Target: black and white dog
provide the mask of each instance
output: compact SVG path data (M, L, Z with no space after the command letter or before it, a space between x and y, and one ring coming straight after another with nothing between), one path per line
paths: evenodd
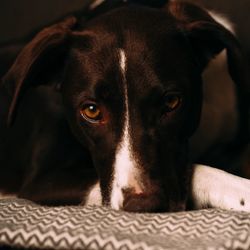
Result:
M249 88L246 66L237 41L232 33L217 21L205 10L192 4L170 0L162 9L121 2L116 7L78 22L72 17L42 30L32 41L25 46L1 82L0 97L0 188L2 195L12 194L44 204L101 204L126 211L143 212L177 211L186 209L188 197L192 200L194 206L199 208L208 206L230 209L250 211L250 181L223 171L245 175L247 167Z

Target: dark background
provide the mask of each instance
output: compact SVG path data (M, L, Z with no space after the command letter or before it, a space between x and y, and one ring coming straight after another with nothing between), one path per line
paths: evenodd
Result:
M1 0L0 7L0 44L27 36L32 31L36 30L45 25L50 23L67 14L78 10L85 7L91 0ZM249 27L250 23L250 1L248 0L190 0L190 1L201 4L211 9L216 10L224 14L231 19L235 26L237 34L246 52L250 59L250 31Z

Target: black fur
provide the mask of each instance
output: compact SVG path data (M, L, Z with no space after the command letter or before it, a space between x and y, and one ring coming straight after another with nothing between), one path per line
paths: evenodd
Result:
M0 127L0 164L1 168L0 189L4 192L13 192L22 197L46 204L83 204L90 188L99 178L101 185L103 203L108 205L110 201L110 185L112 178L115 152L122 135L125 105L123 84L127 84L131 127L133 142L133 150L140 162L146 194L139 196L133 196L133 191L127 191L124 209L130 211L173 211L185 209L193 160L189 156L189 141L199 125L202 105L202 72L213 57L224 49L228 50L230 75L236 83L239 100L238 134L230 143L230 147L245 147L247 140L242 140L247 134L248 95L249 89L238 44L233 35L210 17L204 10L191 4L170 2L164 9L160 10L128 4L76 25L76 19L70 18L42 31L24 48L2 81L0 93ZM107 117L106 122L102 124L91 124L80 117L80 109L88 102L98 103ZM174 111L169 113L165 111L165 95L175 92L181 97L181 105ZM126 52L127 62L126 79L123 79L119 66L118 50L122 48ZM223 154L212 159L206 156L198 156L191 152L198 160L215 166L225 158ZM234 152L236 158L240 160L238 152Z

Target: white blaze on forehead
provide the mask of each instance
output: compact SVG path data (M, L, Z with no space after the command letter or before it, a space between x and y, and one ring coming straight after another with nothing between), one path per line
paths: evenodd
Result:
M119 52L119 54L120 66L123 77L124 78L125 78L126 68L126 56L124 50L120 49ZM125 91L126 93L125 92L126 105L128 106L127 88L127 86L125 83L124 87L125 85ZM127 112L129 111L127 110L126 110Z
M141 188L137 181L138 174L138 170L136 168L136 160L134 155L133 155L131 142L129 120L129 114L128 93L127 86L125 77L127 60L124 50L119 49L119 64L120 68L123 78L124 91L125 111L123 129L122 137L120 142L117 147L115 159L113 169L113 177L111 193L111 207L115 209L121 208L123 201L123 197L122 188L133 188L137 193L141 193Z

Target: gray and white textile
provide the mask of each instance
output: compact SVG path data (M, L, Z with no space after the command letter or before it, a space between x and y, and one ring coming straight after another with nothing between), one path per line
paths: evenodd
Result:
M127 250L131 249L135 250L150 249L154 250L167 249L210 249L250 249L250 213L227 211L212 209L175 213L149 214L135 214L112 210L106 207L99 207L89 206L85 207L77 206L53 207L41 206L25 200L17 199L0 200L0 249L6 249L7 246L15 248L28 249L86 249Z

